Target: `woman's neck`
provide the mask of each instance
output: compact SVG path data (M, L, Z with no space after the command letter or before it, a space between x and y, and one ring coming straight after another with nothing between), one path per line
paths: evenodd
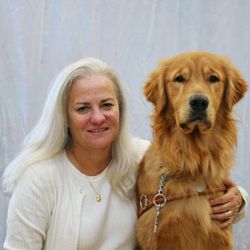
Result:
M112 158L111 150L100 150L93 152L85 151L81 149L70 147L67 151L67 155L72 164L81 172L89 176L94 176L100 174L107 166L111 160Z

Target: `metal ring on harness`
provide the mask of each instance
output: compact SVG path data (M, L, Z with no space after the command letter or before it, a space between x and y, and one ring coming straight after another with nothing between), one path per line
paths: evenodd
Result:
M167 199L164 194L158 193L153 197L153 202L156 207L160 207L160 208L164 206L165 206ZM163 199L162 203L157 203L157 200L156 200L159 196L159 198L163 197Z
M147 208L148 206L148 198L146 194L142 194L140 197L140 206L142 210L143 208L143 210Z

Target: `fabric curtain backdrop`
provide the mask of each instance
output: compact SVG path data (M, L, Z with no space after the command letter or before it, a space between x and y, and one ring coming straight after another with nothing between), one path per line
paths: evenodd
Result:
M73 0L0 0L0 82L1 86L0 95L0 174L20 149L23 138L40 116L49 85L60 69L66 65L83 57L90 56L98 57L112 65L119 73L125 84L128 97L130 126L135 135L147 139L151 139L151 133L149 117L151 106L146 101L142 94L142 87L149 73L157 64L160 59L189 50L205 50L229 56L242 73L246 79L250 79L250 0L209 0L205 1L197 0ZM235 111L238 121L238 137L237 158L232 176L233 180L250 192L250 156L249 152L250 144L250 115L248 107L250 106L250 97L248 93L246 98L237 105ZM249 218L235 225L235 245L238 250L249 249L250 243L250 224ZM6 222L8 199L1 191L0 196L0 250L6 233Z

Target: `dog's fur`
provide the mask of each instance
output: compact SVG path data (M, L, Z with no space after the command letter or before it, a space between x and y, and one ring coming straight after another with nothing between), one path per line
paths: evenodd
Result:
M154 194L158 193L161 174L175 174L179 178L173 178L165 184L164 191L169 195L185 196L189 192L195 192L202 187L212 189L223 184L228 177L233 163L236 143L236 128L235 121L232 116L232 108L244 95L247 89L247 85L240 73L227 58L210 53L197 51L184 53L162 61L157 69L152 72L144 87L144 93L148 101L152 102L154 106L152 117L153 139L151 144L139 166L137 185L138 195L145 194ZM207 199L223 194L217 193L209 196L198 196L167 202L165 206L160 209L159 223L154 240L150 243L153 232L153 225L156 214L156 207L149 209L137 220L137 235L138 243L142 249L210 250L233 249L231 227L222 230L217 222L210 219L211 208Z

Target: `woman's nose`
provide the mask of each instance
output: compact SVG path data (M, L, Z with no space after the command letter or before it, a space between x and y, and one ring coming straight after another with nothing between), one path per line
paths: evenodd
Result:
M93 109L93 111L91 115L91 122L96 124L100 124L101 123L105 120L105 116L104 115L99 108L95 108L97 109Z

